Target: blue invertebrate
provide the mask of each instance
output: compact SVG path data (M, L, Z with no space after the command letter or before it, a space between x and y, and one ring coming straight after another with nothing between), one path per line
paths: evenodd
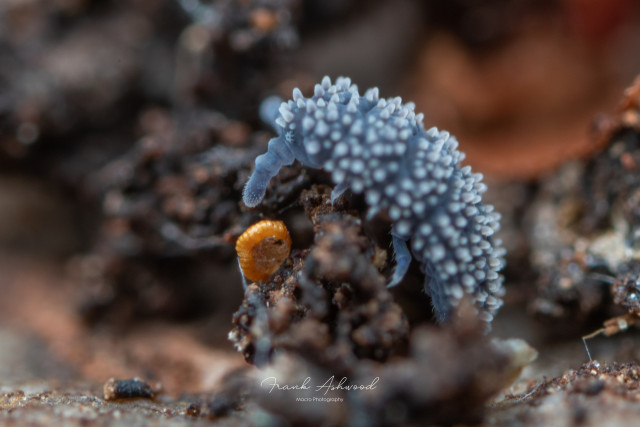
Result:
M369 218L385 208L393 223L391 231L396 264L388 286L396 285L404 276L412 259L407 242L426 276L425 289L430 296L438 321L447 321L453 309L466 294L473 300L480 318L489 323L502 303L503 279L499 272L503 264L504 251L499 240L492 237L499 228L499 214L493 211L493 206L483 204L481 196L486 190L481 174L472 173L470 166L460 167L465 155L457 150L458 141L447 132L434 129L424 130L422 114L415 114L413 103L402 104L400 97L379 100L378 88L369 89L361 96L349 78L338 78L333 86L328 76L316 85L313 97L305 98L299 89L293 89L293 99L286 102L269 97L261 107L262 118L273 125L279 136L269 141L267 153L256 158L254 171L244 189L243 200L246 206L255 207L262 200L269 182L282 166L292 164L296 159L307 167L327 169L336 185L332 193L332 202L348 189L356 193L363 193L369 208Z

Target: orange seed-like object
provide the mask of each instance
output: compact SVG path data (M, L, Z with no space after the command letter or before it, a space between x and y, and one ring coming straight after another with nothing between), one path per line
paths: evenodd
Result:
M284 260L288 257L291 247L291 240L287 229L282 221L263 220L248 228L238 239L236 243L236 249L242 274L248 279L254 282L261 281L268 279L272 274L276 272Z

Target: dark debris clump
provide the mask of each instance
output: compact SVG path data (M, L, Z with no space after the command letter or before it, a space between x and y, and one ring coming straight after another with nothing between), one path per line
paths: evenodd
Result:
M216 112L200 110L183 117L173 117L162 110L150 110L142 117L141 126L147 132L129 151L93 174L89 179L88 192L100 200L104 217L92 251L71 263L73 273L86 285L82 307L83 317L92 322L105 317L127 318L122 309L134 315L164 314L171 316L185 316L198 309L200 297L195 288L204 261L227 264L233 259L233 241L247 221L238 204L242 183L251 168L255 153L250 147L261 143L260 136L252 137L246 125L233 121Z
M230 120L218 113L210 111L194 111L184 118L171 118L165 111L149 111L142 120L147 123L148 131L126 154L108 164L91 177L92 190L101 196L105 221L103 246L108 245L123 253L134 254L144 252L167 256L174 256L231 243L218 237L239 222L238 189L244 176L251 168L253 151L247 145L256 144L255 140L251 141L249 129L243 124Z
M381 272L387 265L386 251L378 247L365 232L357 210L350 210L344 200L331 206L329 187L316 185L301 194L300 201L312 223L316 238L310 249L295 251L270 281L249 285L242 305L233 318L234 327L228 336L249 362L260 366L250 399L277 419L300 424L382 425L480 422L486 401L508 383L521 366L516 367L517 352L488 341L483 333L483 327L471 313L469 300L462 301L455 322L444 327L421 326L411 332L402 307L396 303ZM303 384L308 376L309 388L295 391L273 390L267 385L275 378L279 384ZM314 398L342 399L330 411L314 402ZM342 384L375 385L367 389L350 390L337 387L343 377ZM327 380L336 388L319 388ZM307 404L295 398L309 399Z
M112 378L105 383L103 388L105 400L127 399L138 398L154 398L157 392L146 382L138 378L119 380Z
M63 163L72 163L76 153L99 153L105 158L127 145L119 131L128 125L145 98L162 98L171 79L171 46L154 41L154 37L158 31L176 31L177 27L159 28L169 10L161 3L133 2L124 7L98 7L94 1L72 1L68 2L11 2L0 9L0 57L3 64L0 75L0 163L27 160L30 169L42 168L49 174L60 169ZM84 157L85 173L94 164L92 154ZM114 136L107 145L97 134L101 132L109 133ZM143 88L139 84L139 78L148 82ZM143 49L151 43L155 49Z
M614 303L624 308L629 313L637 316L640 315L640 264L636 259L621 266L618 278L611 286L611 291Z
M71 272L81 285L80 309L85 320L124 323L137 317L156 315L175 318L211 312L212 301L227 299L218 295L201 295L207 277L214 276L222 283L208 284L221 290L237 277L232 246L236 236L256 218L239 205L241 187L247 178L257 154L263 150L268 138L256 131L260 101L274 90L308 78L305 70L292 71L290 54L298 48L301 28L311 28L327 17L342 22L363 0L336 3L293 0L126 2L71 1L67 2L13 2L0 9L0 61L4 64L0 72L0 167L33 173L68 192L82 223L76 230L82 255L70 262ZM307 176L294 167L280 176L264 203L265 212L274 212L294 201ZM218 266L216 274L205 266L212 260Z
M360 358L382 360L401 349L408 333L408 324L401 309L394 301L385 284L385 280L372 261L381 250L364 236L360 219L348 214L341 215L331 205L329 187L315 186L311 190L302 192L301 200L316 232L316 241L311 250L297 251L268 284L253 284L247 290L244 303L234 317L234 328L230 335L237 348L251 361L258 364L266 362L274 351L281 349L298 352L317 358L318 363L348 365Z
M151 104L173 105L180 110L201 104L236 117L255 117L255 106L273 86L268 73L271 67L281 67L280 58L298 46L298 25L303 18L300 1L221 1L204 3L195 10L185 6L200 2L106 2L73 0L66 2L13 2L0 9L0 56L3 66L0 72L0 164L14 165L26 160L30 169L37 169L56 179L64 178L66 184L75 187L82 176L129 146L136 118ZM78 173L68 177L68 169Z
M408 353L382 362L370 360L351 365L350 370L339 372L332 367L316 363L310 355L279 352L265 369L256 373L253 397L260 407L279 418L296 424L371 426L417 424L415 425L478 423L483 419L485 402L509 382L513 371L510 366L513 356L485 340L475 320L469 317L461 322L474 323L441 329L434 327L417 327L410 335ZM272 390L273 378L280 384L297 385L306 383L308 390ZM326 405L331 405L332 410L326 411ZM350 390L349 385L359 387Z
M295 50L299 43L298 27L303 15L301 0L257 0L239 2L226 0L210 2L175 0L192 22L182 33L178 49L179 61L176 71L176 91L181 101L187 103L205 99L213 106L227 113L246 115L249 109L258 104L270 82L267 73L263 72L285 60L286 53Z
M424 425L439 424L478 423L483 419L485 403L502 388L509 383L513 372L509 366L513 356L490 344L484 339L478 326L463 323L476 321L469 316L452 329L439 330L429 327L416 328L410 336L410 351L406 358L398 358L386 364L363 365L357 369L357 381L363 382L374 377L380 377L379 388L356 397L351 421L352 425L392 425L415 423Z
M529 212L529 236L532 250L531 261L539 273L538 296L531 304L533 311L546 317L569 320L578 327L591 313L604 308L612 300L632 314L639 310L633 277L638 268L635 259L640 248L640 152L640 79L629 90L617 116L602 121L596 145L600 147L589 159L568 164L543 182ZM613 299L607 291L610 286Z

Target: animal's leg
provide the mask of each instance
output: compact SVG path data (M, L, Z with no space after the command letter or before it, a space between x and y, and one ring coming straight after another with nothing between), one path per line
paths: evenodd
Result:
M349 188L349 185L345 182L343 182L335 186L331 194L331 204L334 205L336 200Z
M392 242L396 264L394 268L389 282L387 287L392 287L398 284L404 277L407 272L411 262L412 256L405 240L397 236L392 231Z

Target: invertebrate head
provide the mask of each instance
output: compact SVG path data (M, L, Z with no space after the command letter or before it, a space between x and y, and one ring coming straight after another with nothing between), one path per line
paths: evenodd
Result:
M288 257L291 247L291 240L287 229L282 221L263 220L248 228L238 239L236 243L236 247L241 273L248 279L255 282L268 279L272 274L276 272L284 260Z

